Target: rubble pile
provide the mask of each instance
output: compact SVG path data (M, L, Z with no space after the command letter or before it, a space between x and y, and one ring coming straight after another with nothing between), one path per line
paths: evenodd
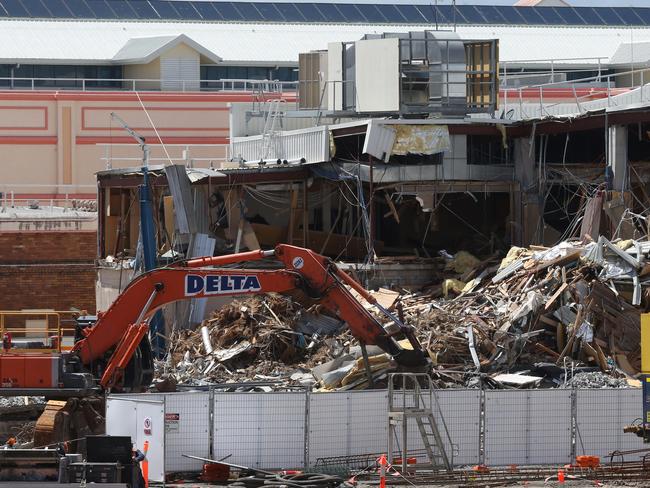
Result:
M442 256L447 262L447 278L439 284L417 292L403 293L382 289L372 294L384 307L400 314L412 327L434 363L432 376L438 387L474 387L515 388L570 386L601 388L635 386L640 367L640 316L644 285L650 282L650 265L646 265L650 242L625 241L611 242L602 237L596 242L565 241L553 247L512 248L504 259L492 258L482 261L464 252ZM293 298L271 294L236 300L219 310L194 331L175 331L167 358L156 370L160 379L188 385L257 382L269 390L305 385L324 390L366 388L368 381L359 346L342 321ZM381 385L387 374L397 368L393 361L378 348L368 348L374 384ZM380 322L387 324L389 320L364 303Z
M265 294L235 300L218 310L195 331L185 330L176 331L170 341L170 350L164 362L157 367L159 377L181 384L198 385L252 381L272 384L279 381L284 386L314 384L311 368L332 357L337 356L354 341L343 322L322 312L318 306L306 307L294 298L275 294Z
M650 268L645 264L650 242L621 241L614 244L601 237L597 243L563 242L552 248L533 247L529 249L513 248L500 263L488 260L452 279L453 286L442 284L440 292L449 296L445 300L428 300L420 294L402 297L401 304L407 322L414 326L446 383L467 383L467 372L483 373L524 372L556 377L556 384L565 383L558 375L568 364L594 367L605 373L621 376L635 376L640 370L640 308L644 279L650 279ZM501 383L520 386L516 378L507 378Z

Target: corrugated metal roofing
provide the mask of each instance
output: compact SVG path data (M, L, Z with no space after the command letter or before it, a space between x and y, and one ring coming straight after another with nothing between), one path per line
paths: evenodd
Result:
M130 39L141 37L186 35L229 64L296 64L299 53L311 50L326 49L327 43L359 40L364 34L421 30L423 26L297 24L175 23L132 22L122 23L113 22L0 20L0 63L71 63L75 64L109 62ZM630 42L631 32L635 42L650 41L650 29L589 27L458 26L457 33L464 39L500 39L500 61L525 60L546 60L554 58L603 58L604 64L613 56L621 43Z

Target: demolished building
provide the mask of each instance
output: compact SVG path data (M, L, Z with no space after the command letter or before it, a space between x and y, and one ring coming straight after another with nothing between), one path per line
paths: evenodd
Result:
M466 385L490 372L497 384L536 385L549 373L556 385L570 358L594 370L631 378L639 372L638 330L644 285L646 175L642 154L649 139L643 89L638 92L642 105L629 105L636 91L576 105L577 113L528 115L524 103L512 117L497 117L497 41L465 41L450 33L428 32L363 37L360 41L330 44L327 50L301 55L300 91L296 108L281 98L231 106L230 160L210 169L172 165L149 168L155 212L156 245L161 263L197 256L273 247L282 242L312 249L340 262L366 286L397 289L390 306L418 325L421 340L440 369L439 385ZM166 314L167 331L177 346L161 368L176 381L219 381L250 379L246 369L258 359L269 365L261 380L269 381L279 374L277 360L299 369L292 384L323 382L310 374L315 360L332 359L339 368L352 343L349 339L311 340L318 331L296 332L295 317L254 319L279 328L275 333L249 337L236 327L227 341L213 328L217 357L203 349L201 332L182 332L201 323L229 328L228 323L209 314L225 300L195 300L188 306L175 305ZM143 170L134 168L99 172L99 252L98 309L106 308L138 269L139 211L136 201ZM238 304L230 315L248 317L250 307L267 310L273 302ZM460 272L447 265L462 254L479 256ZM242 373L228 369L245 357ZM497 376L515 371L531 373L514 378ZM516 256L500 268L501 256ZM373 63L381 52L385 62Z

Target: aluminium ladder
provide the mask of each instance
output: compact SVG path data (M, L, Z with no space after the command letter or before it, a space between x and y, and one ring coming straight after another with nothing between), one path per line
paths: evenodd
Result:
M388 448L389 464L393 464L394 446L396 442L401 456L401 471L405 474L408 470L421 469L443 470L451 471L453 467L453 452L455 448L453 444L445 422L429 375L420 373L396 373L389 376L389 402L388 415L389 427ZM429 462L408 466L409 453L415 451L409 440L409 420L415 421L421 442ZM434 415L434 408L438 419Z

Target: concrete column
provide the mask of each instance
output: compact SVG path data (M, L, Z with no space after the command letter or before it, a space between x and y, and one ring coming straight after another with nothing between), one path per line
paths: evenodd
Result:
M518 138L513 140L514 146L514 153L515 179L519 184L520 198L515 198L510 201L519 202L520 210L512 209L511 214L518 217L513 223L517 228L513 235L518 237L517 241L512 244L527 245L533 243L538 243L542 239L540 234L541 224L539 182L537 170L535 166L534 151L529 138Z
M608 127L608 148L607 167L608 165L607 177L611 179L611 190L618 191L623 191L626 185L628 157L628 133L627 126L623 125L616 125Z

